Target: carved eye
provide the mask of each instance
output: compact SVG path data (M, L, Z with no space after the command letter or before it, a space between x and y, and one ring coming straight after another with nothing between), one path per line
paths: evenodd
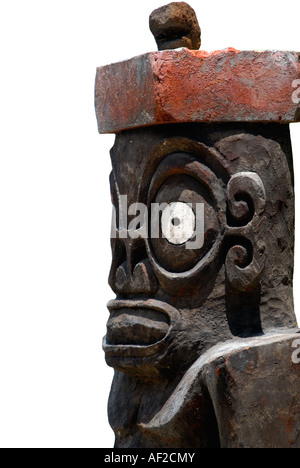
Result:
M178 174L167 177L159 187L151 200L151 204L160 207L160 218L155 210L151 210L151 219L148 226L158 226L158 229L151 229L151 236L149 242L155 262L169 272L184 272L193 268L206 254L212 247L218 231L218 222L212 200L200 181L186 174ZM198 205L203 207L202 225L204 230L202 238L197 235L201 224L200 222Z
M196 221L195 215L193 210L191 206L185 203L179 202L175 203L171 203L163 210L161 220L161 228L163 236L167 239L170 244L176 245L180 245L184 244L193 237L195 231Z

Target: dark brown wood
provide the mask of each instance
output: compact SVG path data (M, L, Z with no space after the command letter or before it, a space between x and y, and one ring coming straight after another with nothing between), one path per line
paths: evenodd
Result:
M186 250L184 245L172 245L165 239L142 239L120 238L112 239L113 261L109 282L118 299L110 304L111 316L108 323L108 333L104 343L107 363L115 368L116 374L109 406L110 421L116 433L118 447L175 447L255 445L255 431L251 436L251 442L242 436L237 444L225 430L231 424L230 419L219 427L214 409L220 398L219 380L208 387L201 376L197 382L200 401L195 417L204 420L193 440L189 431L171 440L169 435L179 431L176 426L185 413L178 413L171 425L153 435L153 431L142 430L163 409L170 397L175 402L179 383L197 360L215 346L229 342L227 358L243 338L243 349L251 347L254 336L263 357L265 337L270 337L266 351L271 355L273 330L284 329L292 341L297 326L293 308L292 280L293 276L294 204L292 161L288 125L237 124L225 125L187 124L148 128L120 133L111 152L113 171L111 179L113 200L118 209L118 194L126 194L129 205L138 201L148 206L156 202L201 202L205 204L206 224L205 243L199 250ZM286 378L292 364L292 348L285 345L279 376L273 363L269 391ZM258 361L255 371L257 389L254 384L251 391L260 394L264 370ZM290 392L299 405L299 373L295 372ZM269 433L267 440L256 439L259 445L276 444ZM270 410L268 401L265 410L260 406L263 420ZM293 429L300 426L299 416L295 415ZM245 422L241 414L236 424L243 426ZM203 428L208 416L210 423ZM300 444L296 436L294 444Z

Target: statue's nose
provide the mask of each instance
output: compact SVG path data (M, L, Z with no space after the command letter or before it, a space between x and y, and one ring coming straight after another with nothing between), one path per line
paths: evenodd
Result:
M113 247L113 260L109 279L109 283L112 289L116 294L123 295L152 295L158 290L158 282L151 265L146 249L144 239L134 239L129 238L125 239L115 239Z

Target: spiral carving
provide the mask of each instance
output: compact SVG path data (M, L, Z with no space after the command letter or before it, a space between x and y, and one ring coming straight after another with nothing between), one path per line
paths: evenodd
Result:
M241 291L248 291L254 289L260 280L264 269L265 261L265 246L263 242L260 238L260 228L263 218L266 201L266 194L262 180L256 173L248 172L242 172L232 176L228 184L227 189L228 216L231 221L227 227L227 239L229 243L229 247L225 261L226 273L227 279L233 287Z

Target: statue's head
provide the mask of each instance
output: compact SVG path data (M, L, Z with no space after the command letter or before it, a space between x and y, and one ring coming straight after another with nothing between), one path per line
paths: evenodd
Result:
M112 236L113 259L109 282L117 298L109 303L110 316L104 344L107 362L116 369L140 378L153 379L167 378L188 368L204 351L218 343L239 336L243 337L262 334L267 328L292 324L291 278L283 267L274 278L274 258L279 265L291 263L292 249L287 235L293 228L293 206L290 174L287 161L279 145L261 136L243 134L227 137L224 126L210 135L206 126L198 125L162 126L123 132L118 135L111 153L113 169L111 176L111 190L114 209ZM273 294L274 311L265 298ZM280 218L285 220L281 228L275 227ZM204 144L210 139L216 139L214 145ZM282 198L289 201L279 209ZM268 164L272 153L272 167ZM269 276L272 267L273 279Z
M160 50L121 63L99 68L96 81L96 108L100 132L118 134L111 155L112 159L111 190L114 209L112 236L113 259L109 282L117 298L108 304L110 314L104 345L107 363L116 369L142 379L167 379L181 373L206 350L218 343L235 337L256 336L275 328L296 326L292 295L294 219L292 160L288 125L282 125L295 119L295 105L290 98L291 84L296 75L297 53L225 50L210 53L198 51L200 43L200 30L194 10L183 2L172 3L153 12L150 18L150 26ZM278 87L278 74L281 61L285 64L285 72ZM179 50L164 49L186 47Z

